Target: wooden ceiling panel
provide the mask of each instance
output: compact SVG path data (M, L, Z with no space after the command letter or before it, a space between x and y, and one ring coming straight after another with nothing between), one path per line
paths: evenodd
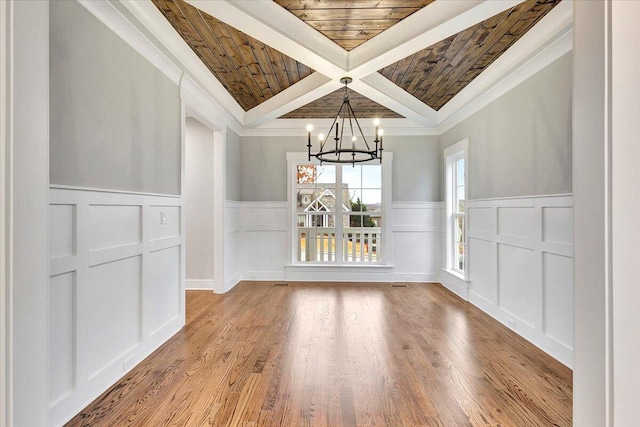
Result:
M334 118L342 104L344 96L344 89L341 88L296 110L282 116L281 118ZM402 116L391 110L373 101L350 89L349 93L352 107L358 119L371 118L402 118Z
M351 50L385 30L434 1L435 0L350 0L274 0L280 5L345 49Z
M182 0L151 0L179 34L246 112L311 74L313 70L276 50L190 5Z
M441 108L506 51L562 0L528 0L453 36L386 67L378 72L412 95L436 110Z

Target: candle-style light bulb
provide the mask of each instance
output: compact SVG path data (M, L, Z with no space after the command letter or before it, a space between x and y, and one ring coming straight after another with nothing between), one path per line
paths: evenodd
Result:
M308 124L306 128L308 132L314 131L313 130L313 126L312 124Z
M352 149L355 150L355 146L357 138L355 137L357 136L352 136Z
M374 121L374 126L377 126L375 127L379 126L380 122L381 121L377 118L375 118Z
M318 136L318 140L321 141L325 140L324 139L324 134L320 133Z

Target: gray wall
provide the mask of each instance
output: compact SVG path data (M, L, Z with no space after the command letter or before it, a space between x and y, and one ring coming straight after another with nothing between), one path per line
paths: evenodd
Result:
M287 175L286 152L306 152L306 138L302 137L241 137L240 142L240 201L286 201ZM385 150L393 152L394 158L392 167L393 201L405 202L440 201L440 174L441 154L437 136L418 136L402 137L386 136L385 141Z
M214 212L214 136L213 131L195 119L187 117L185 132L185 204L186 226L186 280L213 280Z
M397 202L429 202L442 200L440 179L442 162L438 136L385 136L384 141L384 149L393 153L392 178L392 201Z
M233 131L227 127L226 140L226 200L239 201L240 197L240 137Z
M468 167L469 199L476 199L566 193L572 193L572 53L568 53L523 83L440 136L443 149L465 138L469 138L469 163Z
M55 184L169 194L180 194L180 103L178 87L85 9L75 1L51 2L50 15L50 152L50 183Z

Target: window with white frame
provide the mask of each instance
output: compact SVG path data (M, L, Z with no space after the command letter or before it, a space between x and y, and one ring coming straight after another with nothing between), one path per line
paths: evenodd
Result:
M293 263L325 263L330 264L383 263L383 223L385 219L383 198L383 165L373 162L353 165L349 164L321 164L305 161L297 161L290 164L292 188L293 238Z
M467 141L466 139L445 150L446 176L446 200L447 228L446 232L447 242L446 246L447 254L447 269L464 276L466 269L466 263L465 259L466 249L465 243L466 239L465 207L466 195L466 161Z

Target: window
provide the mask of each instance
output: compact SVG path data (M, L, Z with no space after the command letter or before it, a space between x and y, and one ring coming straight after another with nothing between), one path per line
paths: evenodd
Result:
M292 224L294 228L292 243L293 248L292 261L296 263L327 263L331 264L382 263L384 218L383 191L383 165L376 163L333 165L302 161L290 163L293 187L292 198L292 210L295 219ZM392 153L384 153L390 159Z
M446 181L447 243L447 268L452 271L464 277L466 269L465 259L466 249L465 243L466 239L465 209L466 191L466 160L467 140L464 140L445 150L446 174Z

